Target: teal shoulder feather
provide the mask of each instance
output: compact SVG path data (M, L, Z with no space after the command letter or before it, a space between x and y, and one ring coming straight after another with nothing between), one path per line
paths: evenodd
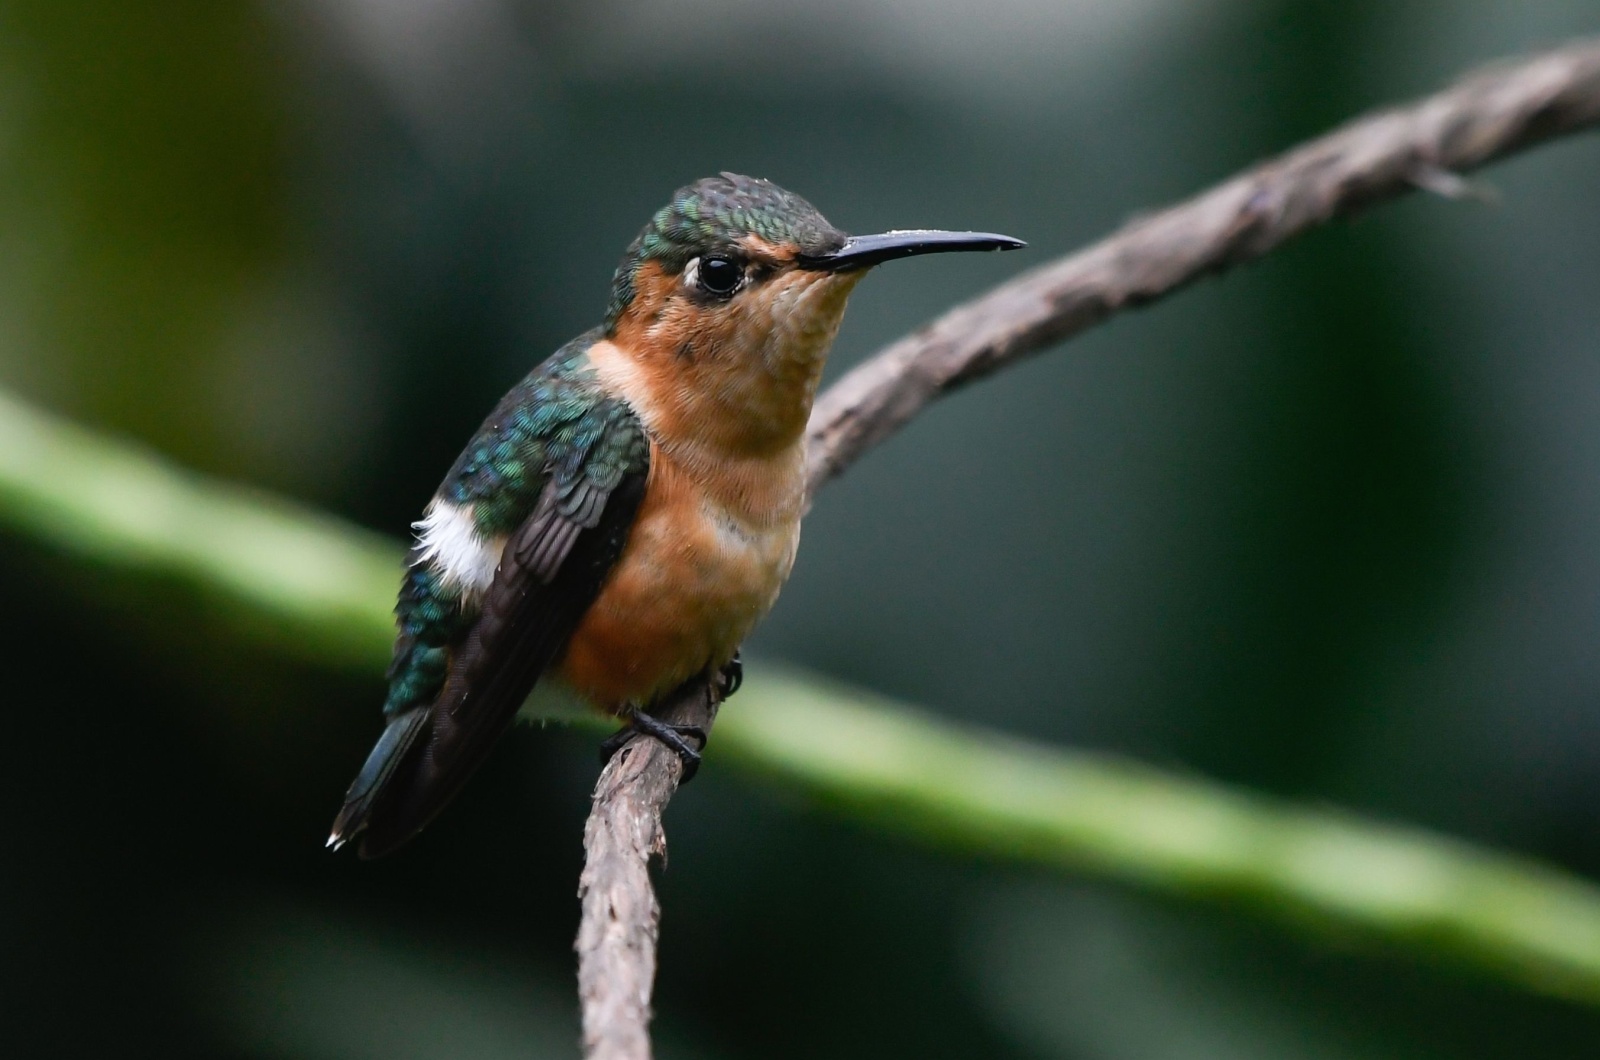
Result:
M444 479L436 499L470 510L479 537L507 541L492 582L483 592L464 591L414 549L396 606L397 637L384 710L389 726L351 788L333 831L336 845L363 831L362 853L372 857L404 842L443 806L486 755L542 674L555 662L625 546L648 476L649 443L642 425L624 401L603 393L585 353L600 334L593 330L561 348L513 389L490 414Z

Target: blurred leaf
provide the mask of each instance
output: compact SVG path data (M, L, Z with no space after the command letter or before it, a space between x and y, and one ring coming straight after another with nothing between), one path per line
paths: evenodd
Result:
M1373 823L1337 811L1306 808L1107 756L1046 748L985 730L945 723L912 708L794 672L762 665L718 728L715 753L752 772L800 787L828 805L948 849L1087 872L1150 889L1194 897L1228 897L1298 922L1386 939L1406 949L1459 957L1528 989L1600 1005L1600 888L1551 868L1416 830ZM7 399L0 399L0 522L89 562L176 580L229 605L243 630L310 658L379 669L387 659L391 631L389 611L400 547L364 531L246 490L198 476Z

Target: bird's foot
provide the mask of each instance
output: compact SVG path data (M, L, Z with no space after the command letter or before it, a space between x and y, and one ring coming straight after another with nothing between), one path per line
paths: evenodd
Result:
M669 724L638 708L630 708L627 724L600 744L600 759L603 766L636 735L643 734L652 737L677 754L682 765L679 785L688 783L697 773L707 739L706 731L698 726ZM699 740L699 749L690 744L689 738Z
M721 697L725 700L735 694L742 686L744 675L741 653L736 650L732 659L722 667L718 674Z

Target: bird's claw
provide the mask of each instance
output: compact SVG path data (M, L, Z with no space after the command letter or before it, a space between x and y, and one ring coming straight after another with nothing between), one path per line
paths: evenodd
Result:
M731 660L721 668L718 674L718 679L722 698L726 699L732 696L742 687L744 676L744 670L740 651L736 651Z
M683 767L678 785L686 784L696 775L702 759L702 751L707 742L707 733L701 726L677 725L665 722L642 710L635 708L630 711L627 724L600 744L600 760L603 765L637 735L643 734L655 739L677 754ZM699 741L699 749L690 744L689 738Z
M687 783L697 774L707 740L706 729L693 725L677 725L666 722L637 707L628 709L626 725L600 743L600 760L603 765L636 736L642 734L654 738L678 755L682 768L679 785ZM738 691L743 682L743 667L740 653L736 651L732 659L718 671L715 678L721 699L726 699ZM691 739L698 742L698 748L689 743Z

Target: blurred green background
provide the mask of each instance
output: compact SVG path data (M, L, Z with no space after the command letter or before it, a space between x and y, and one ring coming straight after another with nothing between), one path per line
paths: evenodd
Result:
M0 7L0 387L210 471L287 493L398 536L486 410L530 365L602 314L612 267L632 234L677 185L724 168L769 177L804 194L844 229L939 226L1012 232L1033 244L1026 256L930 259L884 269L858 292L836 351L835 371L964 297L1366 108L1430 90L1469 65L1600 29L1596 1L836 0L801 6L734 0L181 0L155 5L7 0ZM1415 198L1313 235L1270 259L1113 325L939 406L829 489L810 518L795 578L751 647L979 723L1448 831L1600 876L1600 146L1590 135L1495 167L1496 207ZM7 1055L298 1058L576 1056L571 967L582 820L595 771L592 735L520 729L446 816L396 858L368 865L322 852L327 822L378 726L378 678L316 669L238 640L180 588L119 580L7 534L0 572L9 726L0 835L0 951ZM1104 1060L1593 1057L1600 1013L1523 994L1473 973L1331 938L1305 942L1241 914L929 852L719 770L711 765L672 806L657 1026L662 1057L981 1057Z

